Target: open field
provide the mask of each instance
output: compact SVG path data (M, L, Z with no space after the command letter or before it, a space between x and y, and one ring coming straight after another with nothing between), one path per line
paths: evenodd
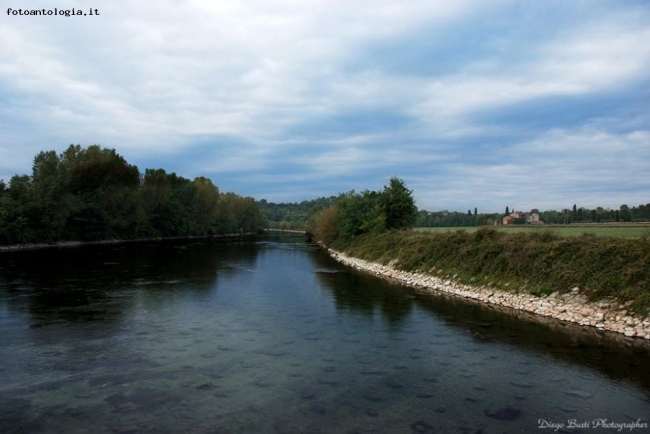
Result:
M650 236L650 224L608 225L553 225L543 226L523 225L501 226L488 226L488 227L512 233L550 232L562 236L579 236L586 233L601 236L629 238L641 238L643 235ZM415 228L414 231L429 232L451 232L461 230L471 233L484 226L477 227L441 227Z

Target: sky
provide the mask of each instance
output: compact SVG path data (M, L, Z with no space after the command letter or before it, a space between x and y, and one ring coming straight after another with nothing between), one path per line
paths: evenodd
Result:
M30 174L34 156L45 149L61 152L71 144L112 148L143 172L145 168L161 168L187 178L206 175L222 190L275 202L295 202L352 191L380 190L394 175L404 180L422 210L501 212L507 207L518 210L633 205L650 203L650 1L571 1L299 0L0 0L0 179L7 181L15 174ZM97 10L98 16L15 15L15 10L54 10Z

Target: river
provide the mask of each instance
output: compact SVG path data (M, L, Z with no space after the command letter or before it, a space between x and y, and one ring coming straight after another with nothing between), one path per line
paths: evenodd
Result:
M321 250L294 235L279 235L231 241L207 240L132 243L0 253L0 433L428 433L594 432L647 432L650 413L650 347L646 343L595 332L532 321L472 302L424 293L339 265Z

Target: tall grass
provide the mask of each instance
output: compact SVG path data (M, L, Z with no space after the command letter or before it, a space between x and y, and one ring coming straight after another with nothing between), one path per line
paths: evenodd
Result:
M563 236L579 236L585 234L591 234L601 236L619 237L628 238L639 238L645 236L650 236L650 225L645 224L631 225L617 225L607 224L599 225L596 224L592 225L571 225L567 226L555 225L546 225L542 226L532 225L517 225L493 226L488 228L513 233L548 232ZM415 228L414 231L429 232L451 232L459 230L463 230L469 232L474 232L484 227L437 227Z
M463 231L428 233L409 231L396 231L380 234L363 236L347 243L336 241L332 246L353 256L385 264L396 259L396 267L403 270L423 272L446 278L454 278L462 282L483 285L489 285L499 289L528 292L537 295L569 291L576 286L593 301L611 297L622 303L631 302L632 309L641 314L647 314L650 310L650 241L647 237L628 239L588 235L564 237L546 231L525 233L514 233L486 228L482 228L474 232Z

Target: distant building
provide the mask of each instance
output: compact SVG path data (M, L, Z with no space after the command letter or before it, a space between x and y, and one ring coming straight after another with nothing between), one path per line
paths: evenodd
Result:
M539 219L539 215L535 213L531 213L526 215L526 223L535 224L543 224L543 222Z
M503 217L502 222L503 225L514 224L517 219L525 218L525 223L530 224L544 224L544 222L539 219L539 215L536 213L528 213L517 211L512 213L508 216Z

